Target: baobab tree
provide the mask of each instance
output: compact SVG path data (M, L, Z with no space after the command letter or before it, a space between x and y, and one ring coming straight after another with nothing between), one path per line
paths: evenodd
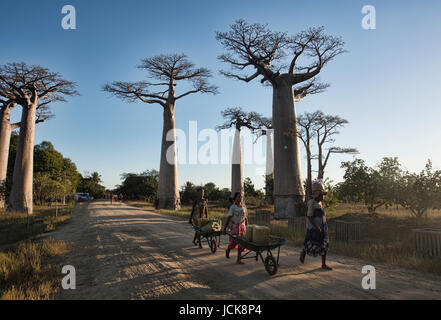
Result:
M218 126L217 130L233 128L235 129L234 141L233 141L232 164L231 194L232 198L237 191L244 195L244 187L243 170L242 155L241 132L242 128L247 128L251 130L258 130L258 124L262 116L254 112L246 112L239 108L228 108L221 112L221 113L225 121L222 125Z
M172 209L175 210L180 208L180 199L178 185L178 176L176 146L175 119L175 110L176 102L180 99L191 94L200 93L206 93L217 94L217 87L209 84L208 79L213 76L207 68L196 68L187 58L185 54L173 54L171 55L161 55L143 59L138 68L146 70L148 77L155 82L142 81L138 82L113 82L104 86L104 90L120 98L129 102L141 101L150 104L159 104L163 109L163 127L161 151L160 170L158 188L158 208ZM176 86L179 81L191 82L192 88L184 93L176 94ZM152 88L161 88L153 91Z
M271 118L263 117L259 120L258 125L259 129L255 130L256 136L256 142L262 136L266 136L266 158L265 181L265 198L267 202L272 203L273 201L273 179L274 161L274 157L272 143L273 130Z
M0 113L0 186L2 190L0 194L0 208L5 208L5 184L6 180L8 159L11 134L14 129L19 127L17 124L10 124L10 114L12 109L16 107L16 103L12 101L8 101L0 99L1 106Z
M22 110L19 139L14 167L12 188L10 197L8 210L22 213L32 214L33 210L33 157L35 130L35 126L37 115L37 109L54 102L65 102L65 96L78 95L74 83L63 79L59 73L52 72L47 69L37 65L29 65L23 63L12 63L0 66L0 96L21 106Z
M324 179L324 172L331 154L350 154L354 155L359 153L356 148L348 147L340 147L332 146L325 150L325 145L335 142L334 136L339 133L339 129L348 124L348 121L336 115L325 115L322 111L317 111L314 121L313 128L317 142L318 154L317 158L318 160L318 172L317 179Z
M315 111L317 112L309 113L307 112L297 117L297 131L294 125L286 134L297 135L302 142L306 152L307 169L306 190L306 197L308 200L311 196L312 188L312 162L313 158L312 149L312 140L316 134L315 127L318 119L320 115L320 111ZM296 120L292 119L293 123Z
M297 135L285 135L291 124L290 119L296 119L295 100L301 99L310 94L323 90L326 86L319 83L317 77L326 64L338 55L344 52L341 38L331 36L324 33L323 27L309 29L292 36L282 32L272 32L266 25L258 24L249 24L243 20L239 20L230 26L229 32L216 32L216 38L228 52L219 56L220 61L231 65L232 71L221 71L227 77L248 82L261 76L260 82L272 86L273 90L272 120L274 131L274 181L275 215L280 218L289 217L297 212L297 204L303 201L305 194L301 177L299 146ZM250 68L254 69L252 73L245 71Z
M274 165L272 145L272 134L273 136L272 120L267 117L260 117L257 122L258 129L255 130L256 138L256 142L260 137L265 136L266 138L266 165L265 176L273 175L273 169Z
M0 207L1 209L5 208L5 185L7 172L11 134L13 130L20 128L20 122L14 123L10 123L10 118L11 110L17 106L16 102L9 100L4 100L0 98L0 186L2 190L0 193ZM53 116L47 109L44 105L40 105L37 109L37 114L36 123L44 122Z

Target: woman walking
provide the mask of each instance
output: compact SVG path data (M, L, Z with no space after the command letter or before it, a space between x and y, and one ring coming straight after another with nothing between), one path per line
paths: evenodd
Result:
M307 220L306 218L307 232L305 238L303 250L300 255L300 259L301 263L304 263L306 255L307 254L315 257L319 255L322 257L322 268L326 270L333 270L326 263L326 258L329 245L328 225L326 219L326 213L322 207L323 198L327 193L321 179L314 181L312 188L312 198L308 201L307 208Z
M245 236L246 232L247 218L247 211L245 206L243 206L242 199L242 195L240 192L236 192L233 198L233 203L230 207L227 220L224 228L224 232L230 224L230 234L238 236ZM228 246L226 250L226 257L229 258L230 251L236 247L238 247L237 264L244 264L240 259L240 254L244 249L237 246L237 245L234 241L233 237L230 237L230 241Z

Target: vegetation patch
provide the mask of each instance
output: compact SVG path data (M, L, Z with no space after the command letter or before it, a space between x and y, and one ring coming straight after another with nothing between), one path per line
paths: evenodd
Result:
M55 207L43 206L36 207L33 214L28 216L23 213L0 213L0 247L15 243L19 241L36 238L43 233L53 231L57 226L65 223L70 219L74 204L73 202L67 205Z
M40 242L25 241L20 243L17 247L6 252L0 252L0 299L5 300L32 300L51 299L58 290L59 267L54 259L52 264L46 263L50 258L59 256L65 254L71 245L63 241L55 241L50 239Z

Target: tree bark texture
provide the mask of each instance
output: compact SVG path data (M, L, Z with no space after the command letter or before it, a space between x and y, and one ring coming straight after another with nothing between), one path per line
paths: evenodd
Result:
M33 166L35 126L36 110L38 102L34 103L22 108L21 126L18 143L13 175L13 181L8 210L10 211L31 214L33 213Z
M169 103L164 107L163 120L163 130L161 152L160 170L158 188L158 208L163 209L180 210L180 198L178 186L178 178L177 159L176 144L175 121L174 115L175 109L175 102Z
M274 130L270 129L266 131L266 170L265 175L271 175L273 174L274 166L274 158L272 142L273 131Z
M241 138L240 133L241 133L240 129L236 129L234 137L232 153L232 168L231 191L231 196L234 197L235 192L240 192L243 196L244 192L244 187L243 170L242 157Z
M279 77L278 81L273 87L273 118L274 140L274 186L275 218L287 218L299 215L298 205L304 201L305 193L301 177L301 170L299 140L297 135L288 135L286 134L292 125L292 121L296 119L296 115L294 99L293 85L286 79ZM295 130L297 133L297 124L295 121Z
M10 122L10 108L6 107L0 111L0 184L3 190L6 181L8 160L9 154L10 140L12 129ZM5 208L5 198L3 193L0 193L0 208Z

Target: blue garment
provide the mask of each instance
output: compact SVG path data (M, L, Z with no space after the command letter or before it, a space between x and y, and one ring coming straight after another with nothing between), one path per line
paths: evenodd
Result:
M322 256L326 254L328 250L329 246L329 235L328 224L326 220L326 212L321 208L316 208L314 211L313 218L316 225L320 226L321 232L317 231L308 220L307 227L307 232L305 237L304 246L304 251L309 255L315 257L319 255Z

